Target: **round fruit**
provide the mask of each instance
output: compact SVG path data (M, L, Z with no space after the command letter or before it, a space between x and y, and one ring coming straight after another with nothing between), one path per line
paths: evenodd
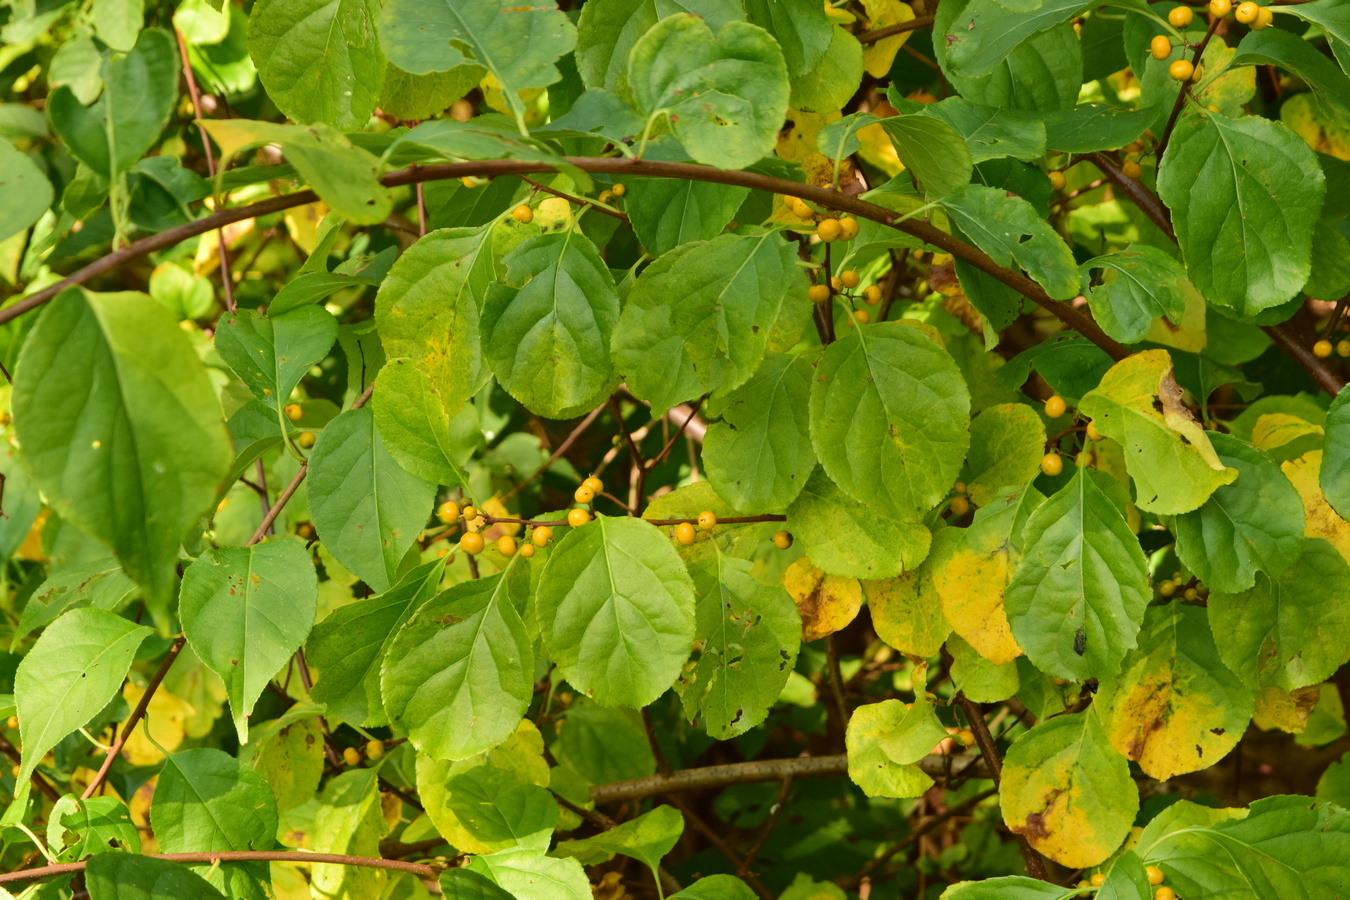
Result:
M1103 439L1103 437L1097 429L1094 422L1089 421L1086 428L1086 434L1090 441L1099 441Z
M697 538L697 533L693 525L687 522L683 522L676 525L674 531L674 535L677 541L683 545L688 546L694 544Z
M1052 452L1044 455L1041 461L1040 466L1043 473L1049 476L1057 476L1061 474L1063 470L1063 459L1056 453Z
M860 276L856 270L845 270L840 276L840 281L845 288L851 289L857 287L860 281Z
M1176 583L1170 580L1164 580L1159 586L1159 592L1162 597L1170 597L1174 595L1176 590Z
M465 505L462 511L463 518L467 521L471 521L479 517L479 512L473 505Z
M1245 2L1240 3L1235 10L1235 18L1238 22L1249 24L1255 21L1259 17L1260 9L1260 5L1252 0L1245 0Z
M853 317L858 324L868 324L871 319L870 313L866 309L861 309L853 312Z
M613 192L609 190L603 190L598 196L598 202L602 204L608 204L613 198Z
M793 544L793 538L789 531L781 530L775 533L772 540L775 546L779 549L787 549Z
M969 747L975 744L975 736L969 729L962 729L956 734L957 738L964 746Z
M1076 896L1082 898L1092 897L1094 893L1087 889L1091 887L1087 880L1080 880L1076 886L1081 889Z
M596 496L603 492L603 482L598 477L590 476L583 480L582 485L590 489Z
M1188 587L1183 594L1184 599L1192 602L1198 599L1199 593L1197 589L1193 587Z
M532 531L531 536L531 540L534 546L542 548L546 546L550 541L552 537L552 529L547 526L537 526Z
M840 238L842 229L838 220L832 219L824 219L817 225L816 234L823 242L832 243Z
M1350 357L1350 340L1342 340L1337 343L1335 350L1340 357Z
M1197 83L1202 80L1204 72L1203 66L1195 66L1190 79L1191 83Z
M310 449L316 444L316 436L311 432L302 432L297 438L296 443L303 449Z
M343 755L343 759L348 766L355 766L359 764L361 760L361 754L356 748L352 747L344 748Z
M1156 886L1161 884L1164 879L1164 874L1161 869L1155 866L1146 866L1146 872L1147 880L1151 886Z
M1058 395L1052 395L1045 403L1045 414L1051 418L1058 418L1064 415L1067 410L1067 404L1065 400Z
M866 288L864 292L865 302L869 305L875 305L881 301L881 290L879 286L875 285L871 285Z
M706 510L699 513L697 520L698 528L703 531L711 531L717 525L717 516L711 511Z
M818 303L826 302L831 298L831 290L829 285L823 284L812 284L808 290L808 296L811 301Z
M1330 341L1326 340L1319 340L1314 344L1313 349L1314 355L1320 358L1325 358L1330 356L1333 351L1333 347Z
M954 517L959 517L963 516L969 511L970 505L968 500L964 497L959 496L952 499L950 506L951 511Z
M382 741L378 740L370 740L366 746L366 754L367 758L373 761L378 761L383 758L385 749Z
M968 489L966 483L958 481L955 484L953 488L953 492L960 495L966 494Z
M6 721L6 725L9 729L13 729L18 727L19 723L17 716L11 714Z
M1228 15L1232 8L1231 0L1209 0L1208 7L1210 13L1217 18L1222 18Z
M517 552L517 543L515 538L510 536L503 536L497 540L497 549L503 556L509 558L514 556Z
M284 413L290 421L297 421L303 417L303 408L298 404L287 404L284 408Z
M525 559L531 559L535 555L536 549L534 545L530 544L525 544L519 548L519 555Z
M584 485L577 488L574 492L574 500L578 503L590 503L594 498L594 492L589 488Z
M1135 180L1139 179L1142 175L1143 170L1139 163L1134 161L1127 161L1122 165L1121 170L1123 176L1127 178Z
M1183 59L1172 62L1168 69L1169 76L1174 80L1183 82L1191 79L1195 70L1193 64L1188 60Z
M1094 462L1093 454L1089 451L1082 451L1077 454L1075 458L1075 465L1079 468L1091 467Z
M859 235L859 226L857 220L851 217L844 217L839 223L841 232L840 237L844 240L851 240Z
M1179 6L1172 9L1168 14L1168 22L1177 28L1184 28L1190 25L1193 20L1193 11L1188 6Z
M836 293L844 292L843 291L845 287L841 278L837 276L832 276L830 279L830 286L832 291Z
M437 515L441 522L448 524L457 520L460 516L460 509L457 503L453 501L447 500L438 506Z
M1258 14L1258 18L1252 23L1251 27L1255 30L1262 30L1269 27L1273 24L1273 11L1268 7L1261 7Z
M578 508L570 509L567 515L568 524L572 527L579 527L591 521L591 517L588 511Z
M813 214L812 210L809 205L799 198L792 196L787 196L784 204L791 213L799 218L810 218Z
M1104 873L1097 872L1093 874L1090 879L1091 885L1099 887L1104 884L1106 877Z
M1171 887L1162 886L1157 888L1154 894L1154 900L1177 900L1177 894Z
M1063 173L1057 170L1049 172L1047 176L1054 191L1062 191L1066 185L1066 180Z
M1165 35L1157 35L1150 41L1150 52L1154 59L1161 61L1166 59L1172 54L1172 44L1170 38Z
M518 206L514 209L512 214L514 219L521 224L528 224L532 222L533 218L533 210L528 206L523 204Z
M467 532L460 537L459 546L462 551L470 555L475 555L483 551L485 544L483 536L477 532Z
M626 192L626 186L622 182L618 183L615 183L611 189L612 194L616 197L623 197Z

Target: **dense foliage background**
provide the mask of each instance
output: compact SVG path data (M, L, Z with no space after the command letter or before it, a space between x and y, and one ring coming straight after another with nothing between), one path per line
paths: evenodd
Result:
M1350 895L1350 761L1344 705L1350 649L1350 322L1350 0L1195 6L1139 0L599 0L507 6L495 0L8 0L0 9L0 317L4 451L0 459L0 750L14 765L0 777L0 894L53 898L679 898L1333 899Z

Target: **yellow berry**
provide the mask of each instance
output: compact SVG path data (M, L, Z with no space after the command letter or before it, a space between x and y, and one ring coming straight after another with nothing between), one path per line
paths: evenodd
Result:
M604 487L603 482L598 477L590 476L583 480L582 485L588 488L596 495L602 494Z
M1183 598L1189 601L1194 601L1198 599L1199 595L1198 590L1193 587L1189 587L1183 592Z
M784 204L791 213L799 218L810 218L813 214L811 207L804 201L794 196L787 196Z
M303 408L298 404L287 404L284 408L284 413L290 421L297 421L303 417Z
M1172 44L1170 38L1165 35L1157 35L1150 41L1150 52L1154 59L1161 61L1166 59L1172 54Z
M310 449L316 444L316 436L311 432L302 432L296 439L297 444L303 449Z
M1222 18L1228 15L1232 8L1231 0L1209 0L1208 7L1210 13L1217 18Z
M953 488L953 492L959 495L963 495L967 493L968 488L966 483L958 481L955 484Z
M1180 28L1184 28L1190 25L1193 19L1193 12L1190 7L1184 6L1179 6L1172 9L1168 15L1168 21L1173 27Z
M857 271L853 270L845 270L840 276L840 280L844 288L851 289L857 287L860 281L860 277Z
M532 531L531 536L531 540L534 546L542 548L546 546L550 541L552 537L552 529L547 526L537 526Z
M1340 357L1350 357L1350 340L1342 340L1337 343L1335 350Z
M853 312L853 317L858 324L868 324L871 319L870 313L865 309L860 309Z
M509 558L514 556L517 551L517 543L515 538L511 536L501 536L497 542L497 549L503 556Z
M1314 355L1320 358L1325 358L1330 356L1333 351L1333 346L1329 340L1319 340L1314 344L1313 349Z
M459 546L462 551L470 555L475 555L483 551L485 544L483 536L477 532L467 532L460 537Z
M1049 476L1057 476L1061 474L1063 470L1063 460L1057 453L1053 452L1045 454L1041 461L1040 466L1043 473Z
M1262 30L1269 27L1273 24L1273 11L1268 7L1261 7L1256 20L1250 26L1255 30Z
M359 764L361 760L361 754L355 747L346 747L343 752L343 759L348 766L355 766Z
M844 240L851 240L859 235L859 226L857 220L851 217L846 217L839 220L840 232L840 238Z
M19 723L17 716L11 714L6 721L6 727L10 729L14 729L18 727Z
M570 509L567 515L568 524L573 527L579 527L586 524L591 520L591 516L587 510L578 508Z
M610 190L603 190L598 196L598 202L604 204L609 203L613 198L613 192Z
M366 746L366 757L372 761L378 761L383 758L385 749L382 741L378 740L370 740Z
M865 302L869 305L875 305L879 303L882 295L880 287L876 285L871 285L866 288L864 292Z
M1047 177L1054 191L1062 191L1066 185L1066 179L1064 175L1061 171L1056 170L1048 173Z
M1239 23L1249 24L1255 21L1259 17L1260 9L1260 5L1252 0L1246 0L1237 6L1235 13L1235 18Z
M578 503L590 503L594 498L594 492L588 487L583 484L574 491L574 500Z
M437 515L441 522L448 524L457 520L460 515L460 509L457 503L453 501L447 500L438 506Z
M693 525L687 522L683 522L676 525L674 531L674 535L677 541L681 544L687 546L694 544L697 538L697 533Z
M964 497L959 496L952 499L950 506L951 511L954 517L959 517L963 516L969 511L970 505L968 500Z
M1124 177L1135 180L1139 179L1142 175L1143 170L1139 163L1134 161L1126 161L1121 168L1121 172Z
M829 285L823 284L812 284L808 290L808 296L811 301L818 303L826 302L831 298L831 290Z
M1159 592L1162 597L1170 597L1174 595L1176 590L1176 583L1170 580L1164 580L1159 586Z
M1090 441L1099 441L1103 439L1103 437L1097 429L1094 421L1089 421L1086 428L1086 434Z
M1189 60L1181 59L1171 63L1168 69L1169 76L1176 81L1183 82L1191 79L1195 70L1193 65Z
M1064 415L1067 410L1067 404L1065 400L1058 395L1052 395L1045 403L1045 414L1050 418L1058 418Z
M1105 874L1099 872L1093 874L1090 878L1090 884L1093 886L1100 886L1105 883L1106 878Z
M1199 65L1194 68L1190 79L1192 83L1197 83L1201 81L1203 77L1204 71L1203 65Z
M975 744L975 737L972 731L966 729L962 729L956 734L957 738L964 746L969 747Z
M622 183L615 183L611 189L612 194L616 197L623 197L626 192L626 186Z
M1157 888L1154 894L1154 900L1177 900L1177 894L1171 887L1162 886Z
M534 545L530 544L525 544L519 548L519 555L525 559L530 559L535 555L536 549Z
M1151 886L1156 886L1161 884L1164 879L1164 874L1161 869L1156 866L1146 866L1146 876L1148 881Z
M830 285L832 292L839 293L844 290L844 285L841 278L837 276L832 276L830 279Z
M473 505L467 505L463 507L462 514L466 522L470 522L479 517L479 512Z
M1092 466L1094 459L1093 454L1089 451L1082 451L1077 454L1075 458L1075 465L1080 468L1084 468Z
M775 546L779 549L787 549L792 545L793 541L792 535L787 530L781 530L775 533L772 539Z
M706 510L699 513L697 520L698 528L703 531L711 531L717 525L717 517L714 512Z
M512 213L514 220L522 224L528 224L532 222L533 218L533 210L528 206L523 204L518 206L514 209Z
M1092 897L1093 893L1089 890L1086 890L1091 887L1087 880L1081 880L1075 885L1081 889L1076 896L1082 898Z
M824 219L817 225L816 232L817 236L824 242L831 243L839 239L841 235L841 229L840 222L835 219Z

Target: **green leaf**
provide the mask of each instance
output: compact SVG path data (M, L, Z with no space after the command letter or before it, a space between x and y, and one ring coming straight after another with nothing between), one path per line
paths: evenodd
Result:
M372 406L377 428L388 452L406 471L434 484L468 487L469 481L464 468L482 437L475 408L464 404L453 417L447 413L444 394L412 360L393 359L380 370Z
M682 13L663 18L635 43L629 57L628 77L637 108L650 122L663 115L671 124L671 130L697 162L722 168L743 168L771 152L787 111L789 94L788 75L781 48L765 30L738 20L726 23L717 35L699 16Z
M392 726L407 734L419 751L437 758L456 760L476 755L509 738L515 732L533 693L534 655L519 612L529 594L529 573L523 563L510 565L504 574L460 583L419 608L392 638L381 669L382 696Z
M375 224L385 220L392 208L392 193L379 182L380 162L373 154L355 145L343 134L331 126L319 122L301 127L237 119L206 119L200 123L221 148L222 156L226 161L241 149L261 143L280 143L288 161L335 213L355 224Z
M86 565L82 564L66 568L54 568L24 605L12 639L12 648L17 649L22 639L34 631L45 626L70 609L89 606L116 613L138 590L114 559L109 558ZM6 475L5 493L12 491L13 475Z
M1317 104L1334 116L1350 124L1350 78L1308 41L1279 28L1247 32L1236 49L1236 53L1229 62L1230 66L1276 65L1297 76L1310 87Z
M1006 487L1027 484L1038 473L1040 459L1046 440L1046 432L1040 416L1027 404L1009 403L985 408L971 422L971 443L966 468L970 475L967 490L970 501L978 507L989 505Z
M1303 900L1337 896L1350 878L1350 811L1328 804L1310 802L1306 796L1273 796L1251 803L1250 814L1205 825L1188 825L1164 834L1146 835L1138 850L1146 862L1160 866L1166 876L1166 882L1186 897L1220 896L1240 900L1275 897Z
M614 854L622 854L645 864L655 874L662 858L672 850L684 831L683 815L673 807L661 805L633 819L585 839L560 842L553 852L556 855L584 857L598 851L605 854L606 862Z
M928 554L931 538L929 531L914 515L898 518L875 512L847 495L821 470L817 469L787 511L787 528L803 546L814 565L827 573L864 579L880 579L896 577L917 567Z
M502 387L532 411L547 418L564 419L590 411L614 390L616 380L608 349L621 308L611 275L593 243L574 227L566 231L529 238L505 256L505 283L492 285L482 309L481 329L484 355Z
M1249 316L1286 302L1304 285L1310 273L1312 234L1325 191L1325 179L1311 149L1298 135L1281 124L1256 116L1230 118L1216 113L1185 114L1177 125L1158 172L1158 192L1169 208L1191 282L1209 302ZM1243 215L1231 214L1238 207Z
M309 848L317 852L366 857L379 857L379 841L388 833L390 826L383 816L377 767L348 769L329 780L319 798ZM315 864L312 870L311 889L315 895L337 898L379 897L387 877L382 870L336 864Z
M540 850L507 850L472 857L468 865L469 870L486 876L517 900L592 900L593 896L585 873L579 861L570 858L558 859L546 856Z
M767 354L752 378L710 410L722 418L709 426L704 438L702 460L708 479L716 491L735 508L769 512L783 510L800 492L817 461L810 439L807 412L814 354Z
M1176 555L1212 592L1233 593L1252 588L1259 570L1276 579L1285 574L1303 548L1305 514L1301 499L1291 483L1265 454L1235 437L1211 431L1208 435L1221 462L1239 472L1236 482L1219 487L1199 509L1175 517L1170 528L1176 538Z
M114 797L94 797L81 800L68 793L55 802L50 812L46 837L48 847L56 856L58 862L73 862L99 853L118 852L141 853L140 835L126 805ZM74 841L67 842L66 833L74 833Z
M1222 663L1203 608L1175 602L1148 609L1137 648L1125 657L1119 676L1103 681L1092 708L1100 718L1112 747L1137 763L1146 774L1160 781L1213 766L1233 749L1244 734L1254 708L1255 692Z
M1091 711L1060 716L1038 724L1015 741L1005 757L1000 795L1004 821L1013 832L1024 835L1034 849L1065 866L1077 868L1096 865L1107 859L1126 838L1139 807L1138 791L1130 777L1128 762L1111 747L1097 718Z
M559 816L559 806L547 789L524 781L514 773L495 767L480 765L450 779L448 783L450 809L475 839L494 845L526 848L541 851L547 849Z
M18 150L7 140L0 140L0 204L6 211L5 219L0 226L0 240L5 240L35 224L50 207L54 198L51 184L43 172L28 155Z
M451 868L441 873L440 884L443 895L449 900L513 900L512 895L504 891L486 876L465 868Z
M258 773L227 754L215 749L202 748L182 751L167 756L156 787L150 812L151 822L163 852L183 852L265 850L273 846L278 823L277 805L271 789Z
M578 27L578 37L575 57L580 74L587 87L603 89L623 97L632 95L627 80L628 62L631 50L636 41L662 18L678 12L686 12L701 16L715 29L721 28L726 22L745 18L740 0L595 0L582 6Z
M589 704L571 707L563 719L557 742L551 749L560 764L571 769L594 785L649 776L656 771L655 759L640 715L635 710L606 708Z
M143 0L93 0L92 9L92 23L97 37L112 50L123 53L130 52L134 47L144 21L144 7Z
M336 559L379 592L387 590L397 577L399 564L425 524L434 498L435 485L405 471L390 455L377 431L373 412L365 407L345 411L326 426L310 457L308 487L310 508L318 535Z
M1138 854L1132 850L1126 850L1110 862L1110 867L1106 874L1106 880L1095 896L1100 900L1152 900L1155 891L1148 878L1148 872Z
M751 888L738 878L725 874L715 874L701 878L689 887L669 897L668 900L752 900L757 896Z
M801 621L791 597L778 585L766 585L754 578L750 563L717 552L689 566L697 596L696 635L698 647L696 663L686 669L677 687L686 717L700 723L715 739L728 740L763 723L791 674L801 641Z
M1350 483L1343 477L1343 473L1350 469L1350 390L1342 389L1330 406L1326 418L1324 454L1319 474L1319 483L1329 505L1343 518L1350 518Z
M1074 18L1085 5L1081 0L1045 0L1006 4L993 0L972 0L945 34L934 36L945 44L948 63L955 74L973 78L991 73L1024 40Z
M949 98L939 103L922 105L920 113L946 123L964 138L974 163L1005 157L1033 161L1043 156L1046 150L1045 126L1041 118L1035 115L974 104L962 98Z
M1290 690L1320 683L1330 677L1350 656L1350 613L1340 599L1350 591L1350 567L1332 545L1319 538L1305 538L1296 562L1278 579L1259 572L1251 589L1238 593L1212 592L1208 602L1209 617L1222 660L1247 683Z
M447 110L455 101L463 97L481 82L487 70L475 65L463 65L449 71L417 75L405 72L392 64L386 64L377 107L386 113L404 120L418 120L431 119Z
M50 625L21 660L14 677L14 689L23 755L21 769L16 776L16 785L26 782L48 750L100 712L118 693L136 653L151 630L106 611L86 608L69 611Z
M958 635L953 635L946 640L946 648L954 659L950 669L954 687L969 699L978 703L1001 703L1016 694L1020 688L1020 679L1015 661L997 665L984 658L968 643Z
M791 109L827 116L840 110L858 90L864 73L864 50L858 39L846 28L836 25L831 28L831 40L827 52L816 67L803 75L792 77L790 83L789 105ZM783 0L769 0L780 6Z
M86 888L92 900L211 900L225 900L225 896L200 876L181 864L142 855L126 853L102 853L90 859L85 870Z
M1325 34L1327 41L1342 69L1350 73L1350 11L1342 0L1316 0L1297 9L1286 10L1291 14L1319 26Z
M274 792L277 810L284 813L310 801L314 796L327 763L324 752L324 735L319 723L318 708L314 704L298 703L281 716L251 728L248 750L239 757L248 762Z
M1316 790L1316 799L1332 802L1343 808L1350 808L1350 751L1339 759L1331 763L1323 772L1319 779Z
M1113 676L1128 651L1134 647L1149 599L1146 563L1139 542L1125 521L1121 505L1113 496L1119 486L1104 473L1079 467L1067 485L1037 508L1026 524L1021 543L1023 557L1004 595L1013 634L1031 662L1047 674L1076 681Z
M523 128L525 106L519 91L549 86L561 77L555 63L574 48L577 38L576 26L555 5L504 7L496 0L457 0L453 4L432 0L392 0L384 5L379 20L379 43L390 61L405 71L416 74L448 71L464 64L477 64L487 69L501 85L506 102Z
M1165 316L1173 325L1180 325L1185 308L1185 294L1179 284L1186 276L1185 270L1169 254L1155 247L1136 244L1125 250L1093 258L1082 264L1080 270L1086 279L1096 269L1104 270L1101 284L1092 286L1087 293L1092 312L1106 333L1122 343L1134 343L1144 339L1156 320Z
M942 202L951 217L952 223L976 245L1002 266L1019 265L1055 299L1066 300L1076 295L1080 287L1076 264L1071 250L1049 224L1039 216L1034 207L1024 199L1008 197L1004 190L980 185L970 185L945 196Z
M708 241L718 237L733 218L750 192L748 188L716 184L691 179L634 177L625 180L624 210L628 215L637 236L648 253L658 256L678 246L695 241ZM653 154L649 146L648 158L660 158Z
M409 572L394 586L382 594L337 608L313 628L306 646L307 661L321 673L310 694L314 702L324 704L329 718L369 727L384 724L387 718L380 692L380 665L399 630L413 613L436 594L444 569L443 560L438 559L419 566Z
M940 198L970 183L973 167L972 154L964 136L944 121L935 117L915 114L891 117L881 120L882 126L895 146L898 157L916 178L927 196Z
M305 305L278 316L264 316L252 310L240 309L222 318L216 329L215 347L225 361L261 402L279 412L289 400L292 391L313 366L325 358L337 337L338 327L333 315L320 306Z
M184 632L200 659L225 682L239 742L247 743L247 719L269 680L284 666L309 633L317 608L317 576L308 552L298 542L283 540L249 547L208 550L184 572L180 608Z
M805 302L804 277L797 265L795 251L779 232L754 230L747 234L727 234L706 243L687 245L663 256L646 269L633 287L613 336L614 362L636 396L651 401L654 411L663 410L707 391L721 396L747 382L762 363L773 324L795 298Z
M808 0L745 0L746 14L749 21L769 32L781 47L789 75L794 78L805 75L813 70L824 60L831 45L833 27L821 4Z
M955 363L942 347L919 330L895 321L853 330L827 347L813 380L810 405L811 436L825 473L848 494L878 511L906 521L927 511L947 495L969 446L968 423L969 395Z
M853 711L848 723L846 737L849 777L869 797L909 798L919 796L933 784L932 779L916 764L948 736L935 714L922 689L916 691L914 703L908 708L900 700L886 700L862 706Z
M233 458L220 406L200 358L166 308L141 293L97 294L68 289L51 302L26 339L15 376L12 404L16 431L34 481L63 520L69 521L110 547L130 577L145 588L147 605L158 622L164 620L176 585L180 543L212 502L218 485Z
M1097 103L1084 103L1065 109L1048 113L1043 118L1046 130L1046 142L1049 149L1070 153L1084 153L1121 147L1140 137L1143 133L1158 117L1159 110L1153 106L1138 110L1114 108Z
M1182 401L1182 391L1175 381L1167 350L1142 351L1115 364L1102 378L1097 388L1084 396L1078 407L1081 414L1092 419L1098 432L1122 445L1127 469L1135 484L1136 502L1141 509L1162 514L1180 514L1196 509L1220 486L1233 483L1239 472L1221 462L1199 422Z
M950 887L943 892L941 900L1063 900L1067 889L1048 882L1023 876L1003 876L975 882L962 882Z
M380 4L374 0L261 0L251 10L248 32L249 54L258 66L258 74L271 99L286 117L302 125L321 122L346 131L364 128L380 96L385 64L376 36L375 23Z
M646 523L634 519L602 517L569 532L551 552L539 579L535 601L547 652L570 684L602 704L641 707L652 702L676 680L693 644L695 629L695 603L691 579L667 537Z

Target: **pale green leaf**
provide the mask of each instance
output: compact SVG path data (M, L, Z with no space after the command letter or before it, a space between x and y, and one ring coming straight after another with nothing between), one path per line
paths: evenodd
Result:
M279 412L288 403L292 391L313 366L325 358L337 338L338 324L330 312L320 306L306 305L277 316L264 316L252 310L240 309L223 317L216 327L215 346L222 358L264 404Z
M277 805L271 789L259 774L226 753L209 747L176 752L167 756L156 786L150 812L151 823L163 852L187 852L265 850L273 847L278 821Z
M85 870L86 887L91 900L197 900L225 900L224 896L214 887L183 864L132 853L102 853L91 858Z
M541 851L547 849L559 816L559 805L546 788L521 780L515 773L485 765L479 765L453 777L447 783L449 808L463 826L476 840L496 846L526 848Z
M506 850L472 857L468 866L470 870L486 876L517 900L594 900L584 869L577 860L569 858L559 859L546 856L539 850Z
M899 158L918 181L927 196L939 198L970 183L973 167L972 155L964 137L947 123L935 117L915 114L891 117L881 120L881 124L894 145Z
M1067 300L1078 294L1079 282L1076 264L1072 252L1062 239L1026 200L1006 196L1005 190L981 185L969 185L945 196L942 201L954 225L976 245L1002 266L1019 265L1055 299Z
M553 852L556 855L584 858L587 854L598 851L610 858L614 854L621 854L638 860L655 872L662 858L674 848L684 829L683 817L679 811L669 805L660 805L642 815L588 838L560 842Z
M0 206L6 210L4 221L0 226L0 240L4 240L26 229L38 221L51 205L53 200L52 187L46 176L27 154L19 151L8 140L0 139Z
M946 640L946 648L953 658L950 672L954 686L968 699L978 703L1001 703L1016 694L1021 687L1016 662L995 664L984 658L968 643L958 635L953 635Z
M1044 124L1040 116L975 104L958 96L937 103L919 106L919 113L945 122L964 138L974 162L1007 157L1033 162L1043 155L1046 149L1046 133Z
M983 409L972 421L970 451L966 466L970 478L967 489L970 501L978 507L986 506L1006 487L1027 484L1037 473L1046 438L1045 428L1040 418L1029 405L1009 403Z
M826 56L830 47L833 27L821 4L810 0L745 0L746 15L750 22L768 31L782 48L789 75L795 77L806 75L818 66Z
M1086 5L1080 0L1044 0L1015 3L1002 3L997 0L972 0L944 34L935 34L935 40L945 43L948 62L954 73L972 78L990 74L1023 40L1074 18Z
M353 768L340 773L328 782L319 798L309 848L316 852L366 857L380 857L379 841L388 833L390 826L383 816L377 768ZM316 896L356 899L379 896L388 876L383 870L335 864L315 864L312 869L311 888Z
M719 29L729 21L742 20L745 14L740 0L593 0L581 6L576 53L577 67L586 85L591 88L600 88L624 98L631 94L628 84L628 61L633 46L659 19L681 12L691 13L702 17L713 29Z
M791 109L823 116L828 116L840 110L858 90L864 71L864 50L857 38L845 28L835 25L830 28L830 44L825 54L815 68L801 75L792 77L790 83L789 105ZM782 0L768 0L772 5L782 5Z
M1165 316L1173 325L1180 325L1185 308L1185 295L1179 284L1186 276L1185 270L1170 255L1159 249L1136 243L1125 250L1093 258L1080 265L1084 276L1090 276L1094 269L1104 270L1099 283L1086 292L1094 315L1108 335L1124 343L1134 343L1144 339L1155 320Z
M786 527L801 544L815 566L830 574L867 579L893 578L916 568L928 554L931 538L928 528L913 514L902 518L876 512L846 495L822 470L817 469L788 509Z
M144 7L143 0L93 0L91 12L95 35L112 50L123 53L130 52L134 46L144 21Z
M99 853L120 852L141 853L140 835L127 807L118 799L111 797L95 797L79 800L73 794L66 794L56 801L50 811L46 836L48 847L56 856L58 862L74 862ZM67 835L73 835L73 840L68 840Z
M921 689L916 692L914 703L908 707L899 700L887 700L864 705L853 711L848 723L846 736L849 776L869 797L917 797L933 784L932 780L917 764L948 736Z

